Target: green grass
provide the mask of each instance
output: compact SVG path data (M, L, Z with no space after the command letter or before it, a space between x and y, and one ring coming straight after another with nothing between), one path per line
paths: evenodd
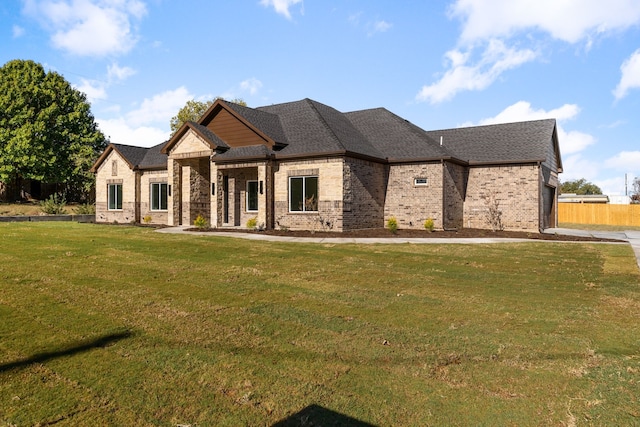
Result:
M202 426L273 425L313 405L374 425L630 425L640 423L640 276L631 248L627 245L532 243L484 245L335 245L256 242L209 236L164 235L145 228L67 223L0 223L0 425L182 425Z

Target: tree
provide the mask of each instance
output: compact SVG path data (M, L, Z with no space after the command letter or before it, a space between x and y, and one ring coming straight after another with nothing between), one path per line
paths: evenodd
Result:
M632 184L632 193L631 198L633 203L640 203L640 177L635 177Z
M49 183L63 184L68 200L90 198L95 177L88 170L107 145L107 140L97 127L85 94L75 89L58 73L51 71L45 72L42 65L30 60L11 60L0 68L0 181L14 189L13 199L20 198L19 191L23 180L28 179Z
M171 135L175 134L182 126L185 122L192 121L197 122L213 103L218 99L224 99L220 97L215 98L207 101L197 101L193 99L188 101L179 111L176 116L172 117L170 121ZM238 98L229 101L244 106L248 106L244 100Z
M602 194L602 190L596 185L581 178L582 179L572 180L561 183L560 192L561 194L565 194L570 193L570 194L587 195L597 195Z

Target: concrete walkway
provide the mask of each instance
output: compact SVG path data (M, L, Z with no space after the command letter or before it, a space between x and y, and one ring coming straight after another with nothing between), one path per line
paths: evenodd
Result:
M346 243L371 244L402 244L406 243L419 244L483 244L517 242L535 242L546 243L551 241L545 240L506 238L405 238L401 237L385 238L324 237L300 237L278 236L256 233L226 232L208 232L186 231L187 228L192 228L192 226L180 226L158 229L157 232L175 234L186 234L207 236L230 237L262 241L309 243L342 244ZM640 231L606 232L592 231L558 228L544 230L544 233L575 236L593 237L609 239L615 239L628 242L633 249L637 259L638 266L640 267Z

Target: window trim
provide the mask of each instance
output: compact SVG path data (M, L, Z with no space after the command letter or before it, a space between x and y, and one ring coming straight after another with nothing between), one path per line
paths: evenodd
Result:
M150 182L149 198L150 197L149 203L150 211L155 212L168 212L168 204L169 186L167 182ZM159 194L158 195L158 202L159 206L156 208L154 208L154 187L157 186ZM166 189L165 192L166 197L165 202L166 206L163 210L162 205L162 186L165 186Z
M428 186L428 178L424 177L418 177L414 178L414 186L418 187L421 186ZM425 181L423 182L418 182L420 181Z
M248 212L258 212L259 210L259 202L258 198L259 192L258 180L248 180L246 181L245 204L245 211ZM256 208L254 209L250 209L250 193L249 186L251 183L255 183L255 196Z
M122 205L123 183L111 183L107 185L107 209L110 211L123 211ZM112 204L112 187L116 188L114 193L115 199L114 203ZM120 191L117 190L117 187L119 187ZM116 207L112 208L112 205ZM118 199L118 195L120 196Z
M289 198L288 203L289 213L315 213L319 212L319 204L317 199L315 203L316 210L310 210L305 207L307 206L303 204L303 210L292 210L292 179L302 179L302 199L305 200L306 198L306 182L308 178L316 178L316 193L319 193L319 175L298 175L296 176L289 176L288 196ZM315 194L319 198L319 194Z

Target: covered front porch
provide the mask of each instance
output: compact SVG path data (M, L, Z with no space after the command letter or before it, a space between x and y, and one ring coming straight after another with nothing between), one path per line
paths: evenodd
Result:
M215 163L215 155L211 167L211 195L211 208L210 223L212 227L245 227L250 220L255 219L256 227L264 229L272 229L274 221L273 216L273 176L272 165L270 161L263 161L236 163Z

